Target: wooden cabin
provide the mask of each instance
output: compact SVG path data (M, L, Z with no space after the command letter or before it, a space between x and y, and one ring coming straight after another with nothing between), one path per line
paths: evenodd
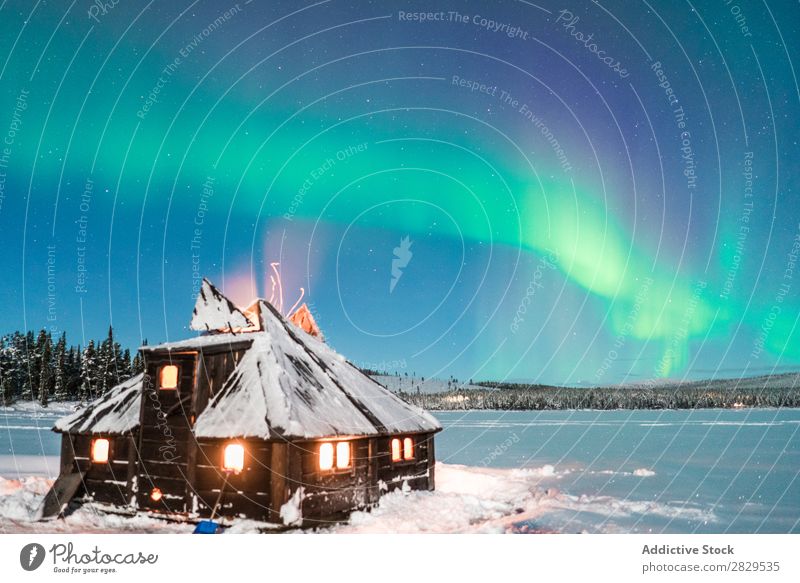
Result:
M83 476L77 497L148 512L199 519L208 517L245 518L287 526L317 526L345 518L350 512L375 505L382 494L398 488L434 490L434 434L442 428L432 416L398 398L326 345L305 304L287 320L267 301L258 300L241 311L205 279L193 315L191 327L204 333L191 339L140 348L145 364L145 373L125 382L76 413L58 421L54 429L63 434L61 476Z

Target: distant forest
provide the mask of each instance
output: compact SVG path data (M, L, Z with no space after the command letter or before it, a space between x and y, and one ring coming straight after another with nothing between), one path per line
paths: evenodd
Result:
M0 406L9 405L17 401L37 401L45 407L51 401L79 400L84 401L100 396L119 383L143 370L143 363L138 355L131 358L130 350L122 348L114 339L113 330L110 326L107 337L101 341L90 340L85 347L69 345L64 332L55 340L47 330L42 330L37 334L32 331L26 333L16 332L0 337Z
M617 409L677 409L763 407L800 407L800 387L794 383L783 386L753 386L737 387L735 381L721 381L717 380L669 385L626 387L572 388L536 385L493 383L477 383L484 388L458 389L437 393L399 392L398 396L411 403L429 410L547 410L580 409L610 410Z

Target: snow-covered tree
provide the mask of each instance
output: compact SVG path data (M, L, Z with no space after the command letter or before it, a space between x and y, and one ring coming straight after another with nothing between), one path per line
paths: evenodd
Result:
M53 356L54 388L54 396L55 400L63 401L68 399L68 382L66 365L67 355L66 332L62 334L55 346Z
M80 376L81 382L79 394L80 400L87 400L95 397L97 390L97 376L98 372L97 353L94 341L90 340L83 352L81 360Z
M37 343L37 359L39 376L38 389L38 393L39 401L43 407L47 406L54 386L53 363L53 350L51 337L45 330L41 330Z

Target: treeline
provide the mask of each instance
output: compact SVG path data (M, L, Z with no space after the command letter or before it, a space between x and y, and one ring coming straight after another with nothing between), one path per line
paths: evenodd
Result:
M117 384L140 372L144 366L138 354L132 358L130 350L122 348L114 339L113 330L110 326L107 337L101 341L90 340L84 348L68 344L65 332L54 340L50 332L43 329L36 335L32 330L26 333L16 332L0 337L0 405L8 405L21 400L36 401L45 406L51 401L78 400L85 401L100 396Z
M488 387L484 389L455 390L441 393L397 393L406 401L429 410L548 410L581 409L611 410L616 409L680 409L758 407L800 407L800 387L770 388L751 388L712 389L701 387L668 386L643 388L565 388L545 386L513 385L502 385L502 387Z

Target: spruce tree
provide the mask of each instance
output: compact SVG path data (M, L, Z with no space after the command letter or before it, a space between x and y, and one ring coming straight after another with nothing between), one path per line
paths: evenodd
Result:
M81 349L80 346L76 347L70 347L68 356L66 369L67 383L67 392L70 399L79 398L81 387Z
M53 356L54 378L54 399L60 401L68 400L67 374L66 365L67 354L66 333L62 333L55 347Z
M92 399L95 397L97 386L97 350L96 352L94 341L91 339L85 348L81 359L80 376L81 381L79 395L81 401Z
M133 376L140 374L144 371L144 362L138 350L132 361L131 371Z
M43 407L47 407L54 383L53 366L52 358L53 358L52 342L49 334L42 330L40 334L38 354L39 364L39 381L38 386L40 403Z
M120 382L128 379L132 376L132 366L130 350L126 348L122 354L120 367L119 380Z
M13 403L13 386L12 382L13 366L13 362L11 358L12 353L11 349L11 340L3 336L0 340L0 406L7 406Z
M32 400L43 400L41 382L43 378L47 379L48 383L52 380L52 370L50 367L50 361L52 357L52 342L46 330L42 328L37 336L35 344L30 352L29 363L29 375L30 379ZM45 368L50 369L44 373ZM46 385L45 390L49 389Z

